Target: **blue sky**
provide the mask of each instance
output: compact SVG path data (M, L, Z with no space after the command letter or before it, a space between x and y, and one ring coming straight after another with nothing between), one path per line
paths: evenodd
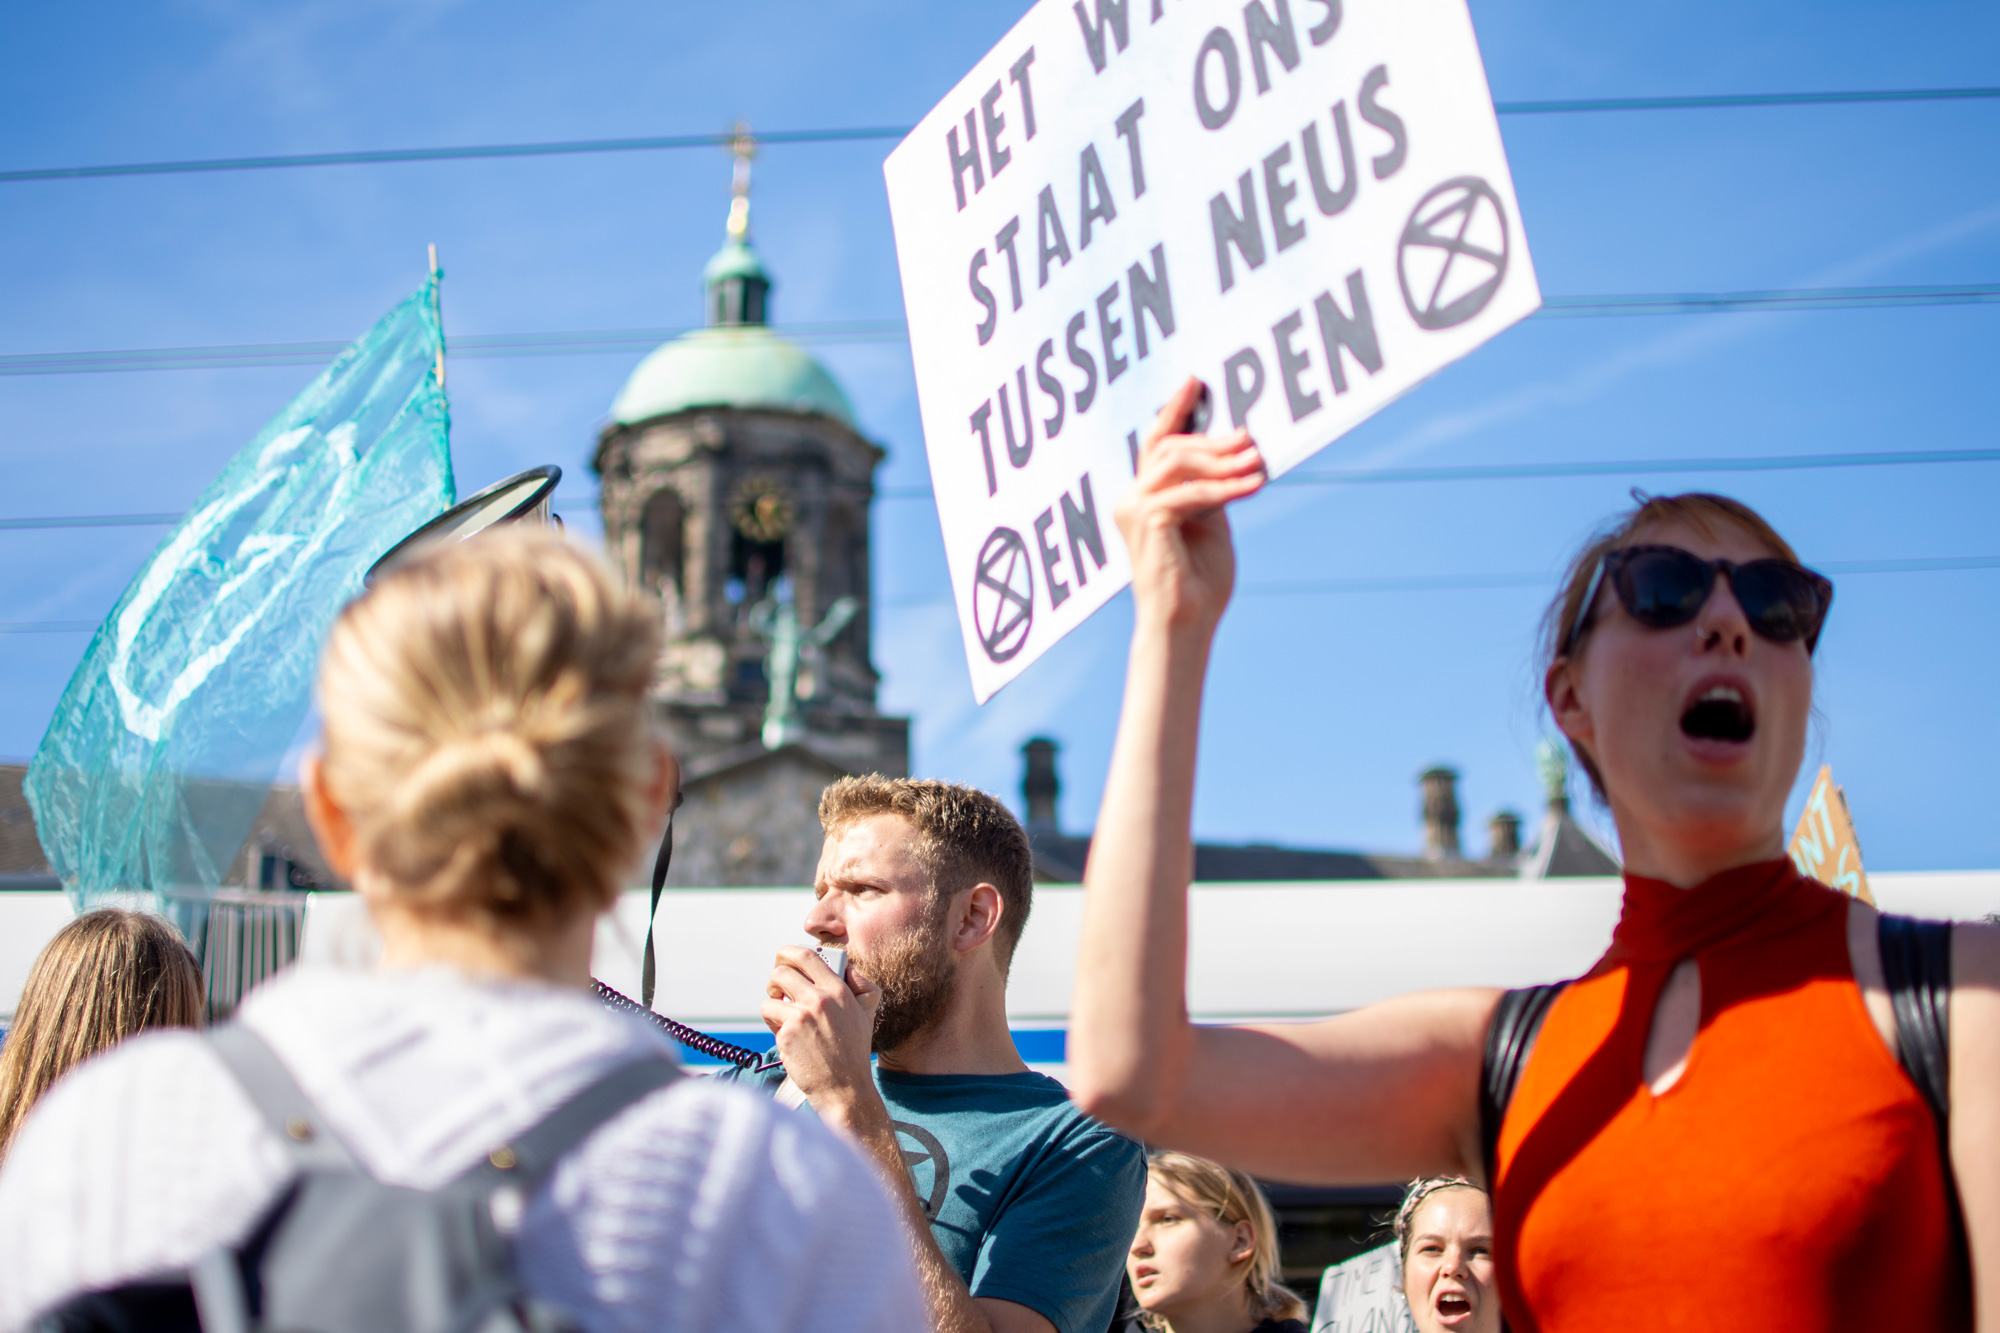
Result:
M1017 1L690 4L187 0L112 7L19 3L0 9L0 168L710 131L743 117L762 129L914 123L1022 12ZM1554 572L1630 487L1723 489L1761 507L1813 562L2000 555L1991 463L1798 472L1277 489L1238 514L1242 596L1222 628L1205 718L1197 829L1202 836L1403 851L1418 845L1416 773L1440 760L1461 767L1469 846L1496 807L1537 808L1532 752L1543 731L1527 661L1546 588L1305 596L1256 591L1285 581ZM0 353L352 338L421 279L425 243L441 245L452 334L675 325L699 320L698 269L721 240L729 166L718 150L0 185ZM1544 292L1562 295L1992 281L2000 277L2000 101L1509 118L1502 125ZM1977 307L1533 321L1508 333L1328 449L1317 466L1441 465L1993 447L2000 413L2000 308ZM1807 764L1832 763L1874 869L1995 867L1996 570L1843 576L1821 653L1821 718ZM1497 99L2000 85L2000 8L1979 3L1474 3L1473 14ZM1044 732L1064 743L1064 822L1092 822L1111 742L1130 610L1121 598L982 709L972 704L933 512L923 501L877 505L875 642L885 709L912 715L916 770L1016 795L1021 741ZM0 377L0 516L177 510L316 370L280 368ZM901 303L880 169L889 142L769 147L758 164L754 235L775 275L778 322L900 318ZM461 491L539 461L565 467L562 508L593 529L588 452L635 354L455 361L450 380ZM0 532L0 624L100 618L161 534L155 529ZM883 486L923 486L926 474L907 349L893 342L821 349L888 455ZM87 635L0 634L0 756L31 754Z

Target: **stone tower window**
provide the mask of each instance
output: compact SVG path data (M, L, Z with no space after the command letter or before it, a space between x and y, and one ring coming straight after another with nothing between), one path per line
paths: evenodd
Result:
M669 632L679 632L684 593L683 577L685 508L678 493L671 489L664 489L649 498L642 513L640 567L641 585L660 599L666 611Z

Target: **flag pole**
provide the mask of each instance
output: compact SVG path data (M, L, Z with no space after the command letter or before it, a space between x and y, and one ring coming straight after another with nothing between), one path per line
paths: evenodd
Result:
M428 245L429 273L433 283L433 293L434 311L439 321L439 346L436 359L435 371L438 387L442 391L445 385L444 345L442 329L441 294L441 271L438 264L437 247L434 242Z

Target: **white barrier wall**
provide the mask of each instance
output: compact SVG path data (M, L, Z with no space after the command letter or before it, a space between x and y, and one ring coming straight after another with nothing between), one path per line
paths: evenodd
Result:
M73 914L66 895L61 892L0 891L0 1014L10 1019L16 1008L30 967L46 942Z
M1516 986L1577 975L1591 964L1607 944L1620 902L1617 879L1366 881L1195 886L1191 903L1190 1010L1207 1021L1314 1016L1349 1009L1410 990L1457 985ZM655 932L660 964L655 1008L690 1024L728 1031L762 1031L756 1014L776 946L805 940L800 927L812 897L805 889L673 890L664 895ZM1021 1030L1061 1028L1066 1022L1083 896L1080 886L1038 886L1034 909L1015 961L1008 1008ZM2000 909L2000 871L1878 874L1870 882L1884 910L1973 920ZM0 1014L11 1014L32 957L70 913L60 893L0 893ZM315 894L307 914L303 955L310 961L366 966L376 947L360 901L351 894ZM607 984L636 997L648 895L635 890L599 926L595 970Z

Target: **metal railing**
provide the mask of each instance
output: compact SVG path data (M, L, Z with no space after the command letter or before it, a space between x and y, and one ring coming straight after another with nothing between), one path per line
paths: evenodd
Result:
M297 958L307 892L220 889L211 891L168 891L161 894L163 908L189 941L201 963L206 1004L211 1021L226 1019L249 990Z

